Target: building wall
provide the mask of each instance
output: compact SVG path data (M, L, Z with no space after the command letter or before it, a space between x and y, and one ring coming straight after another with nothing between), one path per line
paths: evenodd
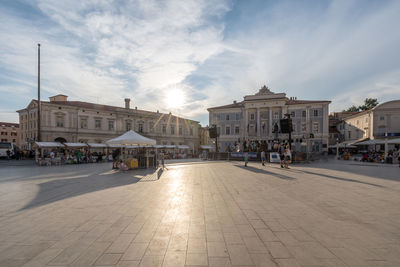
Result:
M192 151L197 152L199 144L198 129L200 125L198 122L178 117L171 114L168 114L115 107L113 111L72 106L49 102L43 102L41 105L41 141L53 141L57 138L62 138L69 142L101 143L120 135L131 129L145 136L156 140L158 144L188 145ZM20 117L20 123L24 125L21 138L21 144L27 148L31 142L37 138L36 117L37 110L35 100L27 108L19 111ZM162 130L165 125L165 132Z
M296 149L301 150L300 140L304 139L312 132L315 138L311 141L319 146L319 150L322 151L323 144L327 147L329 135L328 114L328 103L324 103L291 105L286 105L286 100L260 100L247 103L244 100L244 106L235 108L221 108L209 109L210 126L214 124L220 129L220 135L219 139L220 147L220 151L226 151L228 146L232 146L245 140L273 140L276 135L272 133L275 123L279 123L280 119L284 118L286 113L292 114L292 121L294 125L294 130L292 133L292 139L297 141ZM288 140L288 134L279 134L278 137L282 140ZM240 129L238 135L233 129L239 125ZM226 127L230 127L229 135L227 134ZM319 126L314 129L314 122ZM234 114L239 114L238 120ZM317 112L314 117L314 110ZM229 114L229 120L226 119ZM230 119L233 115L234 119Z
M3 142L8 142L13 143L14 146L18 146L18 148L20 143L19 134L19 125L14 123L0 122L0 141Z

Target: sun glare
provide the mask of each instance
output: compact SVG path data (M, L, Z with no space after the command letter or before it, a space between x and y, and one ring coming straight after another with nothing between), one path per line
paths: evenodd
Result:
M174 89L169 91L168 90L165 101L169 109L170 108L177 109L182 108L185 102L185 99L183 91L178 89Z

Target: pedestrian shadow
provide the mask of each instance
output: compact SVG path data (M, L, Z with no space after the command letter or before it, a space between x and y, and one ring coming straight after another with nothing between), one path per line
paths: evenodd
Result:
M384 186L377 184L366 182L361 181L353 179L340 177L330 175L326 174L318 173L309 171L301 170L299 171L308 174L325 177L331 179L332 179L349 182L358 183L367 185L371 185L372 186L384 188Z
M155 181L159 180L162 175L164 171L163 168L159 168L156 170L152 169L154 170L149 169L144 172L141 176L135 176L136 178L140 178L140 182L148 182Z
M288 180L296 180L296 178L295 178L281 174L273 173L275 172L270 172L264 169L261 169L253 167L248 165L247 167L243 165L234 164L233 166L240 168L244 170L250 171L255 173L259 173L273 176L281 179Z
M111 172L102 175L100 174L80 175L66 179L56 179L38 184L39 189L34 199L33 199L26 205L19 210L24 210L52 203L69 198L107 189L135 184L141 180L141 178L137 177L138 172L144 175L150 175L153 173L158 179L161 175L161 173L154 169L152 170L138 170L123 172L119 171Z

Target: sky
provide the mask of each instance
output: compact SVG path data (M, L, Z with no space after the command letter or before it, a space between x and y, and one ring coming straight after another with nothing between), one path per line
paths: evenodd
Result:
M167 0L163 1L143 0L74 0L64 1L42 0L2 0L0 4L0 121L18 122L17 110L24 108L37 96L37 44L41 43L41 98L46 101L50 95L67 94L70 100L83 101L124 107L124 98L131 98L131 107L153 111L166 112L200 121L203 126L208 124L208 108L243 100L243 96L256 93L265 84L274 92L285 92L288 97L310 100L331 100L330 111L340 111L352 105L360 105L366 97L378 98L379 103L400 98L400 1L336 0L305 1L265 0L238 1L224 0Z

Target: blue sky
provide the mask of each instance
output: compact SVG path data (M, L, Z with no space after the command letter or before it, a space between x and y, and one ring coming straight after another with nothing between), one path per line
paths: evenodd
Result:
M376 97L381 102L400 98L400 1L354 1L350 0L336 1L264 1L192 0L178 1L127 0L113 1L106 0L68 1L36 0L30 1L6 0L0 2L0 98L0 121L18 122L16 110L24 108L37 93L37 43L41 43L41 86L43 99L59 93L68 95L70 100L74 100L122 106L126 97L132 98L131 105L143 109L167 112L198 120L204 125L208 124L207 107L228 104L235 100L242 100L243 96L257 92L262 85L266 84L275 92L284 92L299 99L316 99L331 100L330 111L339 111L351 105L361 104L366 97Z

